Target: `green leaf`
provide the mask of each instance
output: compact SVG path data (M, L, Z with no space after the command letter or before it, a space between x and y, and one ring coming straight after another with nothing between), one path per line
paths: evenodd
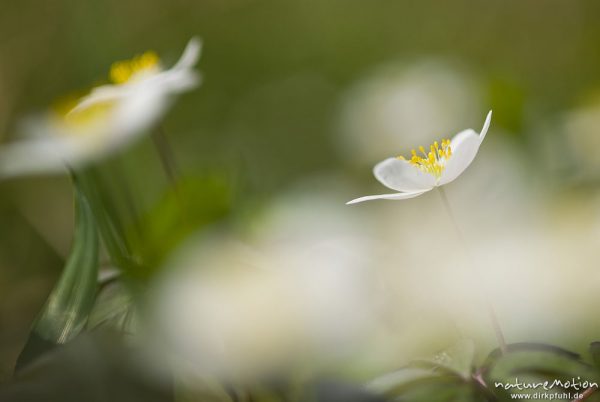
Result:
M133 297L129 289L125 286L120 278L116 277L100 283L99 289L94 306L89 315L86 327L87 329L106 328L111 328L126 333L130 333L134 332L135 326L135 307L133 301Z
M541 392L545 391L539 387L535 389L521 390L514 388L506 390L496 384L515 383L517 378L520 383L537 384L547 381L552 384L556 379L563 382L577 380L583 383L587 381L597 381L597 375L593 368L581 361L579 355L558 347L543 344L523 343L509 345L508 352L503 355L496 352L491 354L483 368L483 376L490 389L500 397L508 398L510 394L518 393L519 394ZM553 392L560 391L557 385ZM568 392L574 392L574 389L569 389Z
M141 230L143 237L132 243L133 247L144 262L134 270L125 271L128 275L136 279L146 280L156 273L162 266L165 259L192 234L211 225L221 222L228 217L232 207L232 189L226 177L217 174L202 176L182 177L175 188L171 187L164 193L162 197L144 216L141 223ZM135 240L135 235L129 237Z
M98 238L94 220L88 200L76 185L75 190L76 226L72 248L60 278L34 323L29 337L17 361L16 372L48 350L72 340L84 328L96 296L98 268Z
M398 400L410 402L454 401L466 401L464 402L484 401L488 400L486 392L478 384L471 380L466 380L457 375L452 375L445 373L435 373L421 369L410 368L406 368L370 384L369 389L385 396L387 400Z
M384 396L389 400L398 400L411 402L452 401L462 401L466 402L487 401L492 397L489 391L473 377L473 373L475 350L474 343L470 340L465 339L458 342L451 347L439 353L432 359L423 359L413 361L403 368L395 372L383 376L371 382L368 386L369 390Z
M429 379L414 383L409 387L404 390L401 396L401 401L414 402L483 402L488 400L473 383L461 381L455 377L443 376L438 376Z
M417 360L410 364L410 366L426 368L441 372L445 371L449 374L455 374L467 379L471 378L474 365L475 351L475 345L473 341L469 339L462 339L449 348L437 354L433 359L423 360Z

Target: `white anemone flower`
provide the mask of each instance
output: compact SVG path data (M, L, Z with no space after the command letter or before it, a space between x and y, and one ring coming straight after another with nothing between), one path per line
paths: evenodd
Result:
M30 174L63 172L68 168L75 168L97 160L120 149L135 140L160 120L173 102L175 95L192 89L200 83L200 75L193 69L200 56L202 42L194 37L189 42L178 62L169 69L164 69L157 54L151 50L128 60L114 63L109 71L110 83L93 88L86 96L61 103L42 116L29 120L24 128L28 137L0 148L0 178Z
M452 140L444 139L440 144L436 140L427 153L424 147L419 147L422 156L418 154L416 150L412 150L412 157L408 160L401 156L389 158L381 162L374 167L374 174L378 181L387 187L397 191L397 193L376 195L361 197L350 201L346 204L353 204L370 200L382 199L399 200L413 198L423 194L435 188L451 182L457 178L473 161L488 130L491 121L492 111L489 111L480 134L471 129L464 130L454 136Z

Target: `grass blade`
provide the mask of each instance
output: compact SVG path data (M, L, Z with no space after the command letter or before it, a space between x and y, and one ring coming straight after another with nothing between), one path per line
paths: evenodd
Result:
M76 226L72 248L60 278L34 323L31 333L17 361L16 371L18 371L44 353L57 345L63 344L74 338L85 326L87 319L95 300L97 287L99 241L94 220L88 200L76 185L75 191Z

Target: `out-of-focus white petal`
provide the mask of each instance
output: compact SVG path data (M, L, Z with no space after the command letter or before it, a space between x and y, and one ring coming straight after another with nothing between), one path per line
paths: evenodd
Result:
M336 199L321 199L325 190L316 197L293 194L267 209L268 213L252 224L257 230L248 238L201 234L172 258L154 288L156 293L148 299L150 316L156 318L156 331L148 331L159 342L151 348L170 355L175 366L186 370L192 362L195 373L214 375L231 380L248 381L275 375L282 370L289 372L301 367L315 369L338 362L345 362L370 335L376 306L371 296L376 289L371 268L371 245L360 220L335 207ZM331 209L326 218L313 212Z
M201 53L202 45L202 41L197 37L193 37L188 43L182 55L176 64L172 68L173 70L186 69L192 68L196 64L199 59Z
M199 73L193 70L185 69L172 69L161 73L150 79L145 85L148 86L150 85L158 87L166 94L184 92L192 89L198 86L201 81L201 77Z
M126 85L105 85L94 88L90 93L90 94L82 98L77 104L69 113L70 114L77 113L82 111L97 104L117 101L130 93L130 88Z
M426 190L411 192L405 192L389 194L385 194L368 196L361 197L350 201L345 204L349 205L354 204L366 201L373 200L381 199L394 200L399 200L413 198L431 190L430 188Z
M395 158L389 158L375 165L373 172L376 178L385 186L394 190L402 192L411 192L429 189L435 186L435 177L420 170L406 161Z
M450 147L452 151L452 155L448 160L439 182L438 185L444 185L456 179L473 161L488 130L490 123L492 112L490 111L487 116L484 125L482 129L481 134L477 134L474 130L470 129L465 130L457 134L451 141Z
M151 86L147 86L136 91L122 100L114 113L114 125L118 131L119 135L110 135L108 148L115 149L126 145L132 142L152 128L164 115L173 101L173 97L166 97L160 88Z
M61 172L66 172L65 159L65 154L58 143L44 140L32 140L13 143L0 148L0 178L8 178L16 176L31 175L50 172L54 173Z

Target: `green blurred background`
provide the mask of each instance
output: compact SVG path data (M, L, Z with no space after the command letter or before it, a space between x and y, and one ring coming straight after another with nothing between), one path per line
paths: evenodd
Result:
M106 78L111 63L153 48L168 66L176 60L190 36L201 36L205 45L199 66L204 82L199 89L183 96L163 123L181 171L192 176L212 175L223 176L236 194L232 210L246 210L310 177L334 173L351 182L370 183L370 166L389 154L370 161L354 161L342 152L340 122L347 97L360 81L387 65L410 66L424 60L436 60L473 78L481 104L477 120L457 117L446 136L465 127L479 128L486 110L494 109L493 129L510 139L518 153L539 169L534 173L551 183L562 181L594 189L597 177L576 163L548 165L547 152L541 152L539 144L556 135L562 113L594 103L600 93L600 3L593 1L548 1L498 0L479 1L317 0L179 0L163 1L119 0L75 1L2 0L0 11L0 140L7 141L17 138L20 119L43 109L64 94L81 89ZM72 228L72 196L68 179L37 177L0 182L0 379L8 378L32 321L59 274L70 243ZM161 198L167 182L149 139L132 148L124 167L126 184L148 209Z

